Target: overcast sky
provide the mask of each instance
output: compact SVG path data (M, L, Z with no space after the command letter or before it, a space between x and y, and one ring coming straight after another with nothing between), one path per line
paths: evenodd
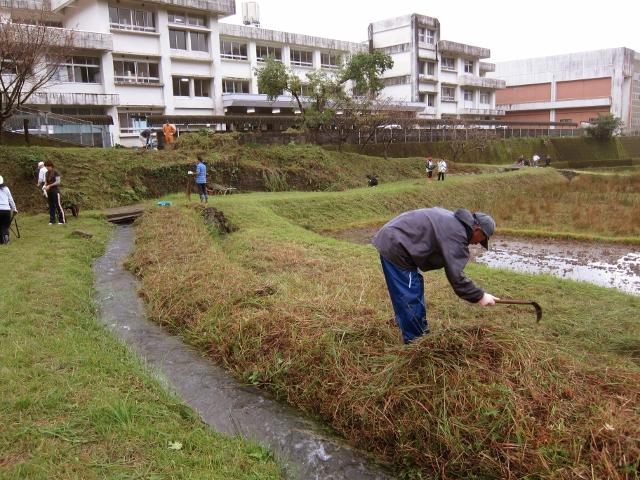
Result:
M434 17L440 21L442 39L491 49L491 58L484 61L495 62L625 46L640 53L640 0L613 0L598 2L555 0L535 0L531 2L460 0L432 2L422 2L414 0L258 0L261 28L357 42L366 41L369 23L413 13ZM224 18L222 22L242 24L242 0L236 0L237 15Z

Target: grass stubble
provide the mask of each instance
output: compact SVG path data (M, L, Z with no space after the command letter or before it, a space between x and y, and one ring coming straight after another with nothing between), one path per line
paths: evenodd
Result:
M0 318L0 479L78 478L187 478L248 479L281 478L277 467L266 450L259 446L212 432L194 413L155 379L155 372L149 371L121 341L99 323L92 295L93 275L91 264L103 251L110 234L109 225L97 214L83 211L78 219L71 218L66 226L48 226L46 216L19 216L21 239L12 237L12 244L1 247ZM92 239L70 235L75 228L92 233Z
M210 203L223 211L238 230L226 236L201 221L200 208L175 197L174 209L150 209L137 226L138 247L128 266L143 279L141 293L147 303L150 318L172 329L248 383L259 385L325 423L351 443L393 464L399 478L637 478L640 453L638 412L640 331L638 297L586 284L471 265L465 270L475 282L502 298L532 298L544 307L544 321L537 327L532 309L518 306L481 308L456 299L441 271L425 274L432 335L408 347L401 344L375 249L318 236L314 231L382 223L406 209L437 205L480 209L493 214L500 226L515 230L524 226L538 232L574 233L584 238L628 236L636 243L639 225L628 225L637 213L637 193L625 196L640 177L621 178L612 186L590 180L569 182L554 172L537 172L448 178L443 186L412 179L392 185L329 194L255 194L213 198ZM570 207L579 197L587 210L609 207L617 212L617 229L608 215L573 218ZM586 202L596 197L597 206Z

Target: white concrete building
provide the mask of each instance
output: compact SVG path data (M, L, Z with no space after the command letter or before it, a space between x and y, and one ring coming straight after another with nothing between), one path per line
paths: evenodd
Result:
M411 14L374 23L369 25L369 44L371 49L378 49L390 55L394 61L394 67L384 74L386 87L384 93L397 99L409 102L419 102L425 107L420 116L426 118L461 118L471 120L490 120L499 115L504 115L504 111L496 108L495 91L505 88L504 81L485 77L486 73L494 70L494 64L479 61L490 56L489 49L472 46L441 39L440 23L437 19L417 14Z
M289 96L282 96L272 103L258 92L255 70L267 54L272 54L301 75L318 68L331 69L337 67L340 57L351 53L380 49L390 54L396 65L385 74L385 95L407 102L425 118L464 118L485 120L503 114L495 105L495 91L505 87L503 81L484 77L495 66L479 61L490 56L487 49L440 40L440 25L437 19L415 14L370 24L368 43L363 44L244 26L225 24L219 20L236 13L235 0L51 0L52 20L57 27L76 30L76 53L60 68L55 82L32 98L28 106L47 112L69 115L107 115L113 117L112 144L139 145L138 133L147 126L147 118L153 116L189 116L192 128L207 124L207 117L228 114L295 115L297 106ZM14 15L21 10L42 8L38 0L0 0L0 14Z
M495 70L490 75L506 82L506 89L497 93L497 106L505 111L505 120L520 121L562 122L587 124L600 114L612 114L622 119L629 134L640 135L640 54L628 48L609 49L497 63Z

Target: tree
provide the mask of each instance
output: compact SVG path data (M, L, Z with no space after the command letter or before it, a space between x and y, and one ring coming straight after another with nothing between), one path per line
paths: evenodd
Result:
M612 139L614 135L618 135L624 127L624 123L621 118L616 117L612 114L604 115L598 113L598 118L593 123L593 125L585 128L585 132L587 136L600 140L607 141Z
M489 134L487 129L480 128L471 125L464 121L454 121L456 122L446 124L443 131L445 139L450 146L453 152L453 156L452 161L456 162L468 154L473 151L483 151L487 148L491 148L495 146L497 142L497 138L494 134Z
M285 92L289 93L295 100L301 113L302 125L316 133L334 117L337 111L336 105L346 102L350 98L346 88L349 81L358 94L375 98L384 87L380 76L394 65L390 56L379 51L370 53L359 52L349 57L336 71L330 72L319 69L307 73L304 80L291 68L287 68L283 63L271 57L265 57L265 67L255 69L258 80L258 90L267 95L268 100L274 100Z
M49 13L44 8L36 11L12 11L10 15L0 20L0 143L5 122L9 118L35 93L52 82L61 64L72 55L74 48L74 31L50 26Z

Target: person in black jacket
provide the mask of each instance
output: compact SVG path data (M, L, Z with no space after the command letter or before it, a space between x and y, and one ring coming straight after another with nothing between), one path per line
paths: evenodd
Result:
M373 187L377 186L378 184L378 179L372 174L366 174L366 178L368 179L368 186Z
M484 306L494 305L497 298L478 287L462 272L470 257L469 244L480 244L488 250L488 241L495 231L495 221L488 215L479 211L474 214L462 208L454 212L438 207L405 212L383 226L371 241L379 252L383 270L397 321L402 332L404 343L410 343L418 337L430 333L426 316L426 303L424 295L424 281L420 271L428 271L444 268L448 280L457 295L464 300Z

